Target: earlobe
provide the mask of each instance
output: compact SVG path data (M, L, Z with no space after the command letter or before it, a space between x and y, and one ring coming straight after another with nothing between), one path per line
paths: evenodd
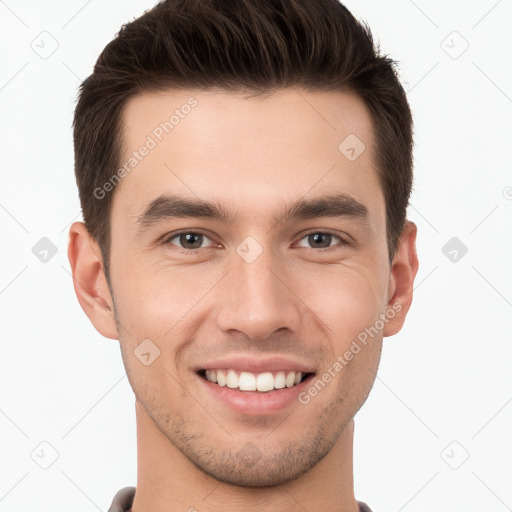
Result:
M389 315L389 319L384 328L383 336L392 336L400 331L405 321L406 316L412 302L414 281L419 265L416 249L416 241L417 227L413 222L407 221L401 235L399 243L392 263L390 280L388 290L388 311L394 313Z
M118 334L113 312L113 306L112 299L104 273L101 252L97 242L92 238L83 222L74 222L69 229L68 256L72 271L74 289L80 305L98 332L107 338L118 339Z

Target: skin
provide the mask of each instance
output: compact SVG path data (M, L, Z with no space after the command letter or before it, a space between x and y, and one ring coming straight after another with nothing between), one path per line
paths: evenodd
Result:
M412 300L413 283L418 267L415 245L416 225L407 221L391 265L388 258L384 196L375 169L371 118L363 102L353 94L286 89L257 99L221 90L163 92L139 95L128 102L122 116L126 126L123 163L169 113L193 96L199 103L116 187L111 211L111 290L105 278L100 250L80 221L71 225L68 253L78 300L96 329L105 337L119 340L125 367L136 398L138 476L133 511L280 511L312 510L357 512L353 488L353 417L367 398L376 376L384 336L391 336L401 329ZM310 363L320 377L360 334L395 304L401 309L306 406L296 401L284 409L268 415L235 414L230 408L206 395L200 377L193 371L199 364L227 354L270 355L279 354ZM164 193L218 202L239 217L232 224L209 218L171 218L140 230L135 221L149 202ZM273 217L281 215L285 204L335 193L347 194L368 207L367 222L345 216L276 222ZM348 134L357 134L367 149L352 163L337 148ZM149 339L160 349L160 356L146 367L133 353L143 339ZM264 252L249 264L235 250L248 235L257 240ZM179 230L206 234L201 247L182 254L183 239L170 236ZM306 235L338 230L347 244L335 236L326 239L327 250ZM258 460L247 463L247 453L258 453Z

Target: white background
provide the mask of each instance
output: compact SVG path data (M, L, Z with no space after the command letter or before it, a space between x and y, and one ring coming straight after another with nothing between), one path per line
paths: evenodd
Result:
M368 21L384 52L400 62L400 71L415 119L415 184L408 218L417 222L420 265L413 305L403 332L385 340L380 371L369 399L356 417L354 460L356 497L368 503L375 512L452 511L512 511L512 353L510 327L512 308L512 158L511 154L512 94L512 1L347 0L346 5L359 18ZM92 327L75 298L66 251L69 224L82 218L73 174L72 118L78 84L91 73L96 57L120 28L154 4L149 0L107 2L76 0L42 2L6 0L0 2L0 29L2 35L0 93L1 121L0 129L1 159L0 216L3 248L0 252L1 378L0 425L1 430L0 511L106 511L117 489L136 484L136 452L134 398L123 368L118 341L105 339ZM43 264L31 250L42 237L48 237L57 247L56 255ZM455 236L469 251L453 263L441 250ZM59 44L55 52L43 60L33 48L46 51ZM59 457L47 470L38 465L51 463L54 449Z

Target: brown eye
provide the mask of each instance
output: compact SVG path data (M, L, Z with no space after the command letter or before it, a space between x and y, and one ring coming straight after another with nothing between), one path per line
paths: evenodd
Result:
M203 244L205 241L210 239L204 235L200 233L192 232L183 232L174 235L167 239L165 243L173 245L177 245L177 247L186 250L192 250L197 249L204 248ZM178 243L173 242L176 238Z
M193 249L200 248L202 244L203 239L203 235L194 233L187 234L183 234L179 235L179 240L183 248L189 249Z
M301 240L306 240L307 244L305 247L315 249L326 249L335 247L336 245L341 246L346 245L346 241L338 235L333 233L317 231L308 234L304 236ZM338 240L338 243L332 244L332 242ZM300 246L304 246L299 243Z
M313 248L325 248L330 246L332 239L332 235L324 233L316 233L314 234L308 235L308 241Z

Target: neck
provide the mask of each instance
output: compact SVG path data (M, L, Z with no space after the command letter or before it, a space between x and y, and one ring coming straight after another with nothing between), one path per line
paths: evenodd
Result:
M353 419L347 426L333 447L323 459L306 473L292 481L271 487L243 487L222 482L205 473L195 465L165 437L148 415L140 403L136 400L137 440L138 459L136 493L131 512L170 512L179 511L212 512L220 510L224 512L254 511L263 512L279 510L283 512L294 512L298 510L320 510L330 512L359 512L353 489Z

